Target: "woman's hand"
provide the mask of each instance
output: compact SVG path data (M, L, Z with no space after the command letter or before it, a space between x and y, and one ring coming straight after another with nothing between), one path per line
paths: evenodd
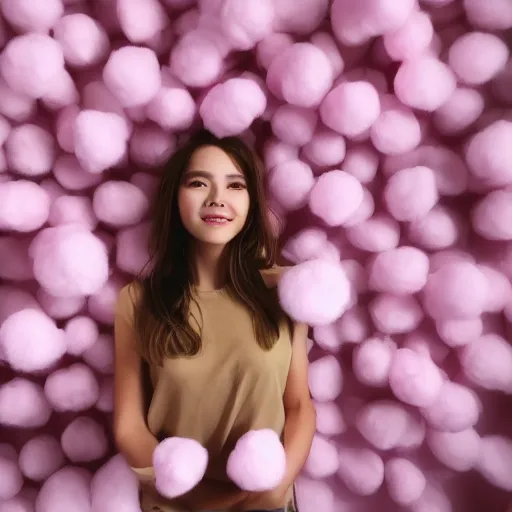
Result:
M271 510L286 507L288 504L289 485L281 485L269 491L250 493L249 496L236 506L236 510L244 511L255 510Z

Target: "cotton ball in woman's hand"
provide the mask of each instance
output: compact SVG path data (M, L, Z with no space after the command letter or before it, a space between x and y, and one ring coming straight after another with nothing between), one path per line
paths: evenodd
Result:
M103 70L103 79L106 85L124 107L133 107L147 104L157 93L161 86L160 66L156 55L150 48L130 46L126 46L112 52Z
M448 66L436 58L427 55L403 62L394 79L394 87L396 95L401 102L413 108L430 112L437 110L441 105L447 101L454 91L456 87L456 80L455 76Z
M81 295L90 295L98 291L106 282L109 276L108 255L104 245L98 238L80 226L72 225L64 225L53 228L46 228L35 237L29 249L30 255L34 263L34 275L41 286L47 291L57 297L73 297Z
M474 264L466 262L456 262L443 265L440 269L430 274L424 290L424 305L428 314L436 320L447 319L475 318L481 315L486 306L488 293L490 292L486 277Z
M336 444L316 434L313 439L310 451L304 467L304 470L312 477L316 479L322 479L335 474L339 468L339 461L337 448Z
M89 512L91 508L91 498L90 485L91 477L89 472L83 468L66 466L49 477L43 484L40 490L35 503L35 509L39 512L64 512L72 510L75 512Z
M406 505L412 503L418 499L424 491L426 484L426 478L422 471L413 463L409 460L404 458L393 458L385 463L385 479L389 493L394 502L401 505Z
M303 146L312 140L318 123L318 115L316 110L287 104L283 104L277 108L271 120L272 130L275 136L283 142L293 146Z
M343 374L340 364L334 356L328 355L309 364L309 385L312 397L319 402L328 402L336 399L340 394L343 388Z
M268 182L269 191L272 198L276 200L280 206L289 211L300 209L307 204L308 198L315 181L313 173L310 166L299 160L294 159L280 163L271 172Z
M320 115L322 120L326 126L350 138L357 137L369 129L378 118L381 112L380 107L379 95L375 87L368 82L360 81L344 82L332 89L326 96L322 102L320 108Z
M227 474L232 481L242 489L254 492L261 492L269 490L279 485L285 473L286 467L286 455L279 437L273 430L267 429L249 431L239 439L228 459L227 466Z
M76 67L86 67L93 66L101 62L108 54L110 43L107 35L103 27L95 20L91 17L83 13L65 15L54 26L53 36L62 46L65 61L70 65Z
M19 461L21 470L26 477L37 482L45 481L50 475L54 473L63 465L65 460L60 444L57 439L47 434L43 434L32 438L24 445L20 452Z
M3 443L0 446L0 474L2 475L2 479L0 482L0 500L8 500L14 497L21 489L23 485L23 476L18 465L17 458L17 454L14 448L10 445Z
M88 462L100 459L106 455L108 447L108 441L103 426L90 417L82 416L73 420L66 428L62 434L61 439L62 448L68 459L75 463L79 463Z
M312 212L330 226L342 226L357 210L363 201L363 188L360 182L350 174L340 170L334 170L322 174L317 180L311 191L309 199L309 207Z
M398 248L383 252L377 255L370 267L369 287L373 290L383 292L387 292L395 294L411 294L416 293L422 289L427 281L429 269L429 260L427 255L423 252L413 247L403 246Z
M16 180L3 183L0 183L0 229L6 229L21 232L32 232L42 227L48 219L50 212L51 202L49 194L39 185L31 181L23 180Z
M448 62L461 81L470 85L480 85L489 81L503 69L509 57L509 51L505 42L497 36L492 34L481 32L470 32L459 37L451 46L448 53Z
M419 407L427 407L434 403L438 397L442 389L443 381L443 376L440 370L429 357L417 353L411 349L401 348L395 352L391 366L389 376L389 382L391 389L396 397L405 403Z
M387 386L389 371L393 357L394 352L397 348L395 343L390 339L382 339L376 338L370 338L365 341L354 350L352 363L354 374L357 380L363 384L374 387L382 387Z
M317 107L331 88L333 83L333 73L331 64L326 54L320 49L310 43L296 43L275 58L269 67L266 80L270 91L278 98L297 106L309 108Z
M206 128L218 137L239 135L249 128L255 119L261 116L265 110L267 103L265 95L260 86L253 80L241 78L234 78L215 86L210 90L202 102L199 111Z
M55 82L64 70L64 58L61 46L50 36L34 33L30 33L12 38L3 51L0 66L2 75L9 87L15 91L32 99L38 99L49 93L54 86Z
M47 424L52 412L50 407L44 395L43 389L38 385L24 378L15 378L0 386L0 424L21 428L34 428L41 427Z
M14 369L24 372L32 372L46 369L56 363L66 352L66 344L64 334L49 317L40 311L31 309L26 309L13 314L2 323L0 330L0 340L6 359Z
M331 323L340 317L349 305L351 285L342 266L336 262L318 259L305 262L291 268L284 273L278 285L279 299L285 311L296 321L305 323L309 325L325 325Z
M436 458L447 467L453 470L462 472L468 471L474 467L479 458L481 446L481 439L477 432L471 428L455 432L446 432L433 430L427 434L427 442L430 449Z

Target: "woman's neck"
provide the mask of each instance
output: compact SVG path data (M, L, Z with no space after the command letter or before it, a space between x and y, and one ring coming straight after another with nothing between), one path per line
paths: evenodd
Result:
M198 244L193 248L194 268L195 281L194 285L197 289L206 291L219 289L224 287L226 281L228 270L228 250L226 246L222 246L202 244Z

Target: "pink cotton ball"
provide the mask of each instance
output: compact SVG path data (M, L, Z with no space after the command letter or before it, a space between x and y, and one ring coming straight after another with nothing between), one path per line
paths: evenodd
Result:
M316 343L319 347L328 352L333 353L338 353L343 343L340 337L338 332L336 323L331 324L319 326L314 327L313 332L313 336Z
M454 212L442 205L436 204L424 217L414 220L408 225L407 234L409 239L412 243L428 250L438 250L447 248L455 244L461 237L463 226L462 220L456 212Z
M427 55L403 62L394 78L394 87L395 93L400 101L406 105L413 108L430 112L437 110L443 104L447 101L454 91L456 87L456 79L453 73L448 66L436 58Z
M72 412L87 410L95 404L99 396L99 386L96 378L93 372L85 365L81 363L76 363L68 367L57 370L47 377L44 388L45 395L55 411L59 412L74 411Z
M319 402L328 402L336 399L341 393L343 386L343 374L339 363L333 355L328 355L309 364L309 385L312 397Z
M327 15L328 11L328 0L306 0L301 3L300 10L292 0L275 0L274 5L276 16L274 26L274 30L278 32L289 32L294 34L305 35L310 33L318 27Z
M43 309L51 318L59 320L66 319L78 313L85 306L85 298L81 296L69 297L56 297L40 287L37 291L36 296Z
M2 75L9 87L19 93L34 99L40 98L51 91L58 76L62 73L64 66L64 59L61 46L53 39L45 34L30 33L12 38L3 51L0 66Z
M353 354L352 365L355 377L358 381L367 386L376 387L382 387L387 386L389 371L396 346L392 340L387 338L383 339L374 337L366 340L354 350Z
M371 445L380 450L386 451L396 448L408 427L409 421L409 415L405 408L397 402L389 400L381 400L372 402L365 406L357 413L356 422L356 426L361 434Z
M239 439L228 459L226 471L230 479L240 488L253 492L263 492L274 488L281 482L286 470L286 455L278 435L272 429L262 429L248 432Z
M74 145L76 157L85 171L97 174L119 163L126 154L128 134L124 119L115 114L91 110L83 110L77 117L75 122Z
M71 75L65 70L63 70L58 77L57 77L51 90L41 98L42 102L46 108L53 111L57 111L65 107L76 104L80 98L79 93Z
M16 127L12 130L5 144L6 155L10 170L26 176L37 176L48 173L52 168L55 158L55 145L53 136L41 127L31 124L27 124Z
M481 318L476 318L474 319L447 319L436 322L437 331L441 339L448 345L452 347L456 347L465 345L479 338L483 330L483 324Z
M487 281L484 274L473 264L465 262L456 262L444 265L438 270L431 274L425 287L424 303L427 313L436 320L449 318L450 319L474 318L480 316L484 309L489 291Z
M490 435L482 437L481 441L480 454L475 467L484 478L493 485L509 492L512 492L512 440L500 435Z
M45 480L52 474L56 472L64 463L64 456L59 442L53 436L43 434L32 438L24 445L20 452L19 459L20 469L26 477L37 482L41 482Z
M133 184L122 181L108 181L101 184L95 191L93 198L93 208L95 213L99 220L107 224L117 227L127 226L139 223L149 209L149 202L147 198L141 190Z
M379 155L371 146L364 144L358 144L350 147L347 151L342 167L345 172L347 172L355 177L363 184L369 183L375 178L379 163Z
M483 3L478 0L463 0L464 8L469 21L472 25L486 29L493 30L504 30L512 27L512 7L507 0L493 0Z
M465 148L465 154L467 163L471 173L478 179L482 180L487 186L494 187L508 185L512 183L512 149L510 143L512 135L512 122L505 120L499 120L494 122L472 137Z
M346 231L348 241L355 247L362 250L376 253L396 248L398 246L400 235L400 227L397 221L391 217L385 214L375 214L373 217L353 227L349 227Z
M434 34L434 30L431 19L427 13L418 10L412 12L405 24L395 31L386 33L383 38L383 41L386 51L393 60L399 61L411 59L423 53L430 46Z
M370 304L370 312L373 322L378 330L387 334L395 334L411 332L420 324L424 317L423 311L414 297L405 295L397 296L391 294L383 293L377 296Z
M473 227L476 233L489 240L512 240L512 191L500 190L496 190L491 192L477 203L472 212L471 218Z
M438 367L434 364L430 358L421 355L410 349L404 348L400 348L395 353L391 366L389 376L389 382L391 389L396 397L405 403L419 407L427 407L434 403L438 397L442 389L443 381L443 377Z
M434 173L431 169L421 166L411 168L403 169L397 172L388 180L383 193L385 202L388 210L396 220L404 222L410 222L423 217L434 207L439 198Z
M430 330L419 329L407 335L402 345L403 348L408 348L416 352L421 355L431 358L436 364L441 365L450 353L450 348L439 339L437 335Z
M0 500L8 500L16 496L23 486L23 476L17 462L17 455L15 450L11 445L5 444L0 444L0 474L2 474L2 479L0 485Z
M512 60L509 60L505 67L494 79L491 86L494 97L499 100L499 101L508 105L512 105L512 90L510 86L512 82Z
M7 139L12 128L11 125L7 119L6 119L2 116L0 116L0 146L2 146Z
M65 512L71 510L75 512L86 512L90 511L91 504L90 481L91 480L89 472L83 468L66 466L49 477L43 484L40 490L35 503L35 509L39 512Z
M87 67L96 65L105 59L108 54L110 44L106 31L96 20L84 13L77 13L63 16L54 26L53 37L61 44L66 63L75 67Z
M157 126L150 124L136 127L130 140L129 147L130 158L135 164L146 167L158 167L165 164L175 149L176 142L174 136Z
M259 66L268 70L273 60L294 44L294 40L289 34L274 32L265 37L262 41L259 42L256 48L256 56Z
M308 108L317 107L331 88L333 83L333 71L327 55L320 49L310 43L296 43L291 46L273 60L268 70L267 77L267 84L271 92L277 97L293 105Z
M412 111L405 107L397 104L383 109L380 115L371 128L371 140L376 149L382 153L391 155L398 154L402 154L412 150L417 147L421 140L421 130L419 122Z
M386 462L385 467L385 478L389 494L395 503L402 505L406 505L415 502L422 494L426 486L426 478L422 471L414 464L410 460L403 458L393 458Z
M369 286L372 290L383 292L388 292L394 294L411 294L416 293L421 290L427 281L429 269L429 260L427 255L423 252L413 247L403 246L398 248L383 252L377 255L371 265L370 271Z
M114 401L114 377L105 377L100 384L100 389L98 401L96 402L95 407L99 410L105 413L110 413L113 411Z
M512 348L506 340L497 334L489 333L482 336L477 340L470 343L463 348L460 354L460 360L465 376L474 384L484 389L491 390L498 390L508 393L512 393Z
M222 51L214 45L207 35L198 29L186 33L174 46L170 56L169 66L173 74L186 85L192 87L206 87L213 84L220 76L224 67Z
M339 451L339 457L340 467L338 471L338 475L348 489L357 495L362 496L368 496L374 494L382 485L384 478L384 463L381 457L373 451L365 448L359 448L348 446L342 446Z
M310 193L315 183L313 172L309 166L299 160L289 160L275 166L270 175L268 183L270 194L277 202L281 207L288 211L298 210L307 204Z
M133 107L146 104L156 95L161 87L160 67L156 54L148 48L132 46L126 46L112 52L103 70L103 81L113 95L119 100L123 107Z
M480 414L479 405L475 394L469 389L459 384L447 380L442 385L441 392L433 403L421 410L423 416L426 420L430 427L443 432L459 432L474 426L477 422Z
M135 276L139 274L149 261L149 254L147 249L149 236L150 227L149 223L144 223L136 226L123 229L118 232L116 242L117 249L116 254L116 264L119 269L127 273Z
M88 299L88 310L91 317L97 321L107 325L113 326L114 322L114 315L117 297L120 290L126 283L114 274L101 289Z
M57 158L53 168L53 174L57 181L65 188L71 191L79 191L87 189L99 184L101 181L101 174L94 174L84 171L77 159L74 155L62 155Z
M461 472L468 471L473 468L478 461L480 455L481 443L480 437L474 429L470 428L456 432L431 431L427 437L427 442L430 449L437 459L443 464L450 469Z
M31 261L28 255L28 247L31 241L8 236L4 236L0 238L0 261L2 261L2 266L0 269L0 279L5 279L15 281L27 281L33 279L33 275Z
M355 306L345 312L343 316L337 321L337 328L340 338L343 343L360 343L369 336L369 329L370 321L366 309L356 306Z
M1 7L2 13L7 21L19 32L35 32L46 33L52 28L62 15L64 11L62 0L48 0L47 2L41 3L36 0L3 0Z
M272 32L275 12L272 0L239 2L235 0L224 0L220 14L222 30L228 41L235 48L241 50L250 50L257 43Z
M323 100L320 107L320 115L324 124L330 128L350 138L356 137L362 134L371 127L378 118L380 114L380 103L378 93L374 86L368 82L362 81L355 81L353 82L344 82L332 89Z
M319 259L304 262L289 269L283 274L278 287L279 299L284 309L295 321L304 322L312 326L329 324L341 317L349 303L351 286L343 267L336 262Z
M476 121L484 111L485 105L485 101L482 95L479 91L468 88L461 87L456 89L448 99L433 115L433 122L437 129L444 135L456 135L462 132Z
M91 418L85 416L81 416L73 420L66 428L62 434L61 439L62 448L67 458L74 463L81 463L88 462L100 459L106 455L108 447L108 441L103 427L97 422Z
M36 428L46 425L51 415L52 411L40 386L24 378L17 377L0 386L0 424L13 427L22 428Z
M41 309L41 307L31 294L24 290L23 289L8 285L0 285L0 323L2 323L11 315L24 309Z
M67 352L74 356L78 356L82 354L95 343L98 338L99 332L98 327L93 319L85 316L77 316L66 323L64 330L66 336Z
M266 108L266 97L260 86L253 80L241 78L233 78L221 84L214 86L208 93L201 104L199 112L207 129L219 137L238 135L248 129L256 118L260 117Z
M456 249L447 249L435 253L430 256L430 272L435 273L443 267L448 264L466 262L464 263L476 264L474 257L468 253L462 250Z
M318 123L318 116L317 112L311 109L285 104L278 107L272 118L271 122L272 130L275 136L283 142L293 146L303 146L312 140Z
M305 228L289 239L284 246L281 253L285 258L296 263L321 257L322 253L326 246L328 241L327 235L324 230L317 228Z
M136 172L131 176L130 182L140 188L149 200L155 196L157 189L159 185L159 180L158 176L144 172Z
M333 436L341 434L346 431L346 425L341 411L335 402L315 402L316 418L316 426L319 433L325 436Z
M112 374L114 366L114 346L112 337L104 334L100 334L94 344L82 354L83 360L90 366L98 372L105 374Z
M509 55L509 51L507 45L502 39L495 35L482 32L470 32L459 37L451 46L448 53L448 61L450 66L457 75L460 81L472 85L480 85L489 81L501 71L506 65Z
M35 100L21 93L11 90L0 75L0 113L12 120L18 122L25 122L35 113L37 105Z
M165 11L158 0L117 0L116 9L119 22L124 34L133 43L146 43L156 36L170 24Z
M367 188L363 188L363 200L359 206L353 214L345 221L344 226L347 227L354 226L362 223L371 218L375 211L375 202L373 196Z
M331 34L327 32L320 31L313 34L310 39L311 43L324 52L329 60L333 74L333 78L338 77L343 71L345 67L344 61L337 44Z
M337 446L331 441L327 440L320 436L314 435L310 451L304 467L304 469L312 478L319 479L325 478L333 475L339 470L339 462Z
M318 166L325 167L334 166L338 164L344 159L346 151L346 144L344 138L339 134L331 130L325 129L317 130L310 142L303 147L303 154L309 161Z
M69 153L74 153L74 127L76 119L80 111L79 107L76 105L69 105L58 112L56 119L56 139L61 149Z
M47 316L39 310L26 309L12 315L4 321L0 329L0 340L6 359L13 369L24 372L33 372L49 368L61 358L67 350L63 331L57 328L56 324Z
M64 224L80 224L92 232L96 227L98 222L94 215L91 201L88 197L78 196L61 196L54 201L51 208L48 223L52 226L56 226Z
M502 311L506 305L510 300L512 296L512 285L508 278L504 274L493 268L487 265L478 265L478 269L484 274L488 282L488 286L492 293L488 294L486 305L484 309L485 312L496 313Z

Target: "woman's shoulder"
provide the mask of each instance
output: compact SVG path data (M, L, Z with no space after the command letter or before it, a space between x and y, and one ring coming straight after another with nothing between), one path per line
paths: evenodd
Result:
M133 316L134 310L140 299L142 291L142 286L139 281L133 280L125 285L119 290L116 303L116 314L128 318L132 318Z
M284 272L290 268L292 268L288 266L284 266L274 265L273 267L266 269L260 270L262 276L264 281L268 288L273 288L277 287L280 279Z

